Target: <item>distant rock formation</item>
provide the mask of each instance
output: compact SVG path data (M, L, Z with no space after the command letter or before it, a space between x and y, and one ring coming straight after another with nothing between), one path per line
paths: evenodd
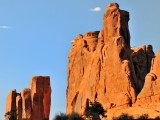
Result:
M48 76L35 76L31 78L30 84L30 88L26 88L22 89L21 93L17 93L16 90L13 90L8 94L6 104L6 112L16 111L17 115L17 119L20 120L24 119L35 120L49 119L50 112L51 98L51 94L50 77ZM7 116L6 117L7 119Z
M69 60L68 67L68 81L66 101L67 102L66 111L68 114L72 112L77 112L83 114L86 107L89 103L89 101L97 101L101 103L106 110L119 110L131 108L134 106L138 107L139 105L143 105L145 103L149 104L155 100L152 99L157 99L154 101L159 101L160 95L158 92L160 87L160 81L157 79L160 78L160 52L158 52L156 59L151 45L146 45L138 47L130 47L130 35L128 26L129 16L129 12L119 9L119 5L116 3L112 3L108 5L108 6L104 14L104 21L103 26L101 31L88 32L83 35L77 35L75 39L71 42L72 48L68 56ZM150 101L147 103L148 99Z

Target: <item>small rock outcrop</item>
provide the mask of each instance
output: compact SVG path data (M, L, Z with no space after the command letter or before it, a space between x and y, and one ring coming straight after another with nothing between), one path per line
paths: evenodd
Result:
M67 103L66 110L67 113L77 112L81 114L84 114L86 106L88 106L90 101L97 101L102 104L103 108L107 110L107 114L108 118L111 118L118 113L119 114L123 112L136 114L137 110L139 114L148 111L148 113L153 115L153 110L156 116L160 109L160 93L159 95L160 87L160 52L157 53L156 58L151 45L147 45L136 47L130 47L130 34L128 25L129 17L129 12L119 9L119 5L116 3L112 3L108 5L108 6L104 14L104 19L103 26L101 31L96 31L88 32L83 35L77 35L75 39L71 42L72 46L68 56L69 60L68 67L68 80L66 100Z
M51 94L50 77L48 76L35 76L31 78L30 84L30 88L26 88L22 89L20 93L17 93L16 90L13 90L8 94L6 104L6 113L15 111L17 115L17 119L20 120L24 119L35 120L49 119L50 112L51 98ZM6 115L6 119L10 116Z

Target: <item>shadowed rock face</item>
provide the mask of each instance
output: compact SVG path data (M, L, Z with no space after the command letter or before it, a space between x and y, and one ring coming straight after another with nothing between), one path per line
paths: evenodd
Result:
M134 66L137 79L137 84L136 88L138 94L142 89L144 85L146 75L150 72L152 58L154 58L154 53L151 45L143 45L145 46L133 47L131 48L132 52L131 55L133 63Z
M41 120L47 118L49 118L50 112L51 98L51 94L50 77L48 76L35 76L31 78L30 86L30 90L29 88L22 89L21 93L20 94L16 93L16 90L12 90L8 95L6 103L6 112L11 112L9 111L13 110L17 111L17 119L22 120L22 119L37 120Z
M145 81L144 86L142 90L138 96L137 99L136 104L140 106L149 106L149 108L151 104L155 104L153 105L156 106L160 100L160 91L159 93L160 89L160 51L157 52L159 53L157 53L155 58L152 61L152 63L150 73L149 72L145 78Z
M50 111L51 97L51 92L50 81L50 77L48 76L35 76L33 77L32 78L30 84L31 93L32 103L32 110L33 108L32 115L32 119L35 120L40 120L45 118L49 118Z
M73 47L70 51L68 58L69 58L68 69L68 75L67 98L66 97L67 104L66 109L67 113L76 112L83 114L86 107L89 103L89 101L97 101L101 103L105 109L122 109L130 107L135 104L138 94L142 92L145 80L146 75L150 72L152 58L154 58L154 53L151 45L146 45L138 47L130 47L130 35L128 27L129 15L128 11L120 10L119 5L115 3L112 3L108 5L104 14L104 21L103 26L101 31L88 32L83 35L77 35L75 39L71 42Z

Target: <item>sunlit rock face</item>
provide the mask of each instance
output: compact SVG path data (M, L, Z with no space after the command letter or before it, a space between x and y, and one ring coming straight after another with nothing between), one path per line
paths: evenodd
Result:
M6 112L8 112L12 110L16 110L16 99L17 93L15 89L14 89L12 90L11 90L7 97L6 104Z
M89 100L92 101L96 100L100 102L105 108L126 107L132 106L130 105L135 102L136 98L136 86L137 80L132 61L130 56L131 52L130 45L130 36L128 28L129 14L128 12L119 9L119 5L115 3L108 4L108 6L104 14L104 22L102 30L99 32L88 32L83 35L78 35L72 42L73 46L69 54L68 75L67 100L67 113L76 112L83 113L85 108L87 105Z
M23 88L25 89L22 89L21 93L22 99L22 119L31 119L32 118L32 114L31 99L31 90L27 88Z
M48 76L35 76L31 78L30 84L30 88L25 88L21 90L21 93L17 93L16 90L13 90L8 94L6 104L6 113L9 112L16 111L17 117L18 120L26 119L33 120L38 120L49 119L50 112L51 98L51 94L50 77ZM9 116L6 116L6 118L7 120Z
M136 109L151 98L151 96L156 96L158 93L159 86L158 78L160 67L159 65L160 61L159 52L156 57L156 59L151 45L147 45L136 47L130 47L130 34L128 25L129 19L129 12L119 9L119 5L116 3L112 3L108 5L104 14L103 26L101 31L96 31L88 32L83 35L77 35L75 39L71 42L72 46L68 56L69 60L68 67L68 81L66 101L66 109L67 113L76 112L83 114L90 101L97 101L101 103L105 110L112 111L113 115L117 111L127 110L130 108ZM155 99L160 98L159 94ZM151 104L150 100L147 104Z
M22 120L22 99L21 94L17 94L16 99L16 106L17 114L17 118L18 120Z

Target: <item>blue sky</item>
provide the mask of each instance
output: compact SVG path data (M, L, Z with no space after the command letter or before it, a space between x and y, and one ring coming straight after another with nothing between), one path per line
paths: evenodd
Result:
M150 44L154 46L154 51L157 52L160 47L160 6L160 0L92 0L0 0L0 84L0 119L3 119L5 112L5 103L7 95L11 89L17 89L18 92L20 92L22 88L29 88L30 77L38 75L50 76L51 78L52 95L51 118L53 118L56 113L61 112L65 112L65 97L66 93L67 73L68 54L71 47L70 42L74 39L77 34L82 34L89 31L101 30L103 23L103 14L105 10L108 3L115 2L119 2L120 8L130 12L130 20L129 24L131 37L131 46L137 46Z

